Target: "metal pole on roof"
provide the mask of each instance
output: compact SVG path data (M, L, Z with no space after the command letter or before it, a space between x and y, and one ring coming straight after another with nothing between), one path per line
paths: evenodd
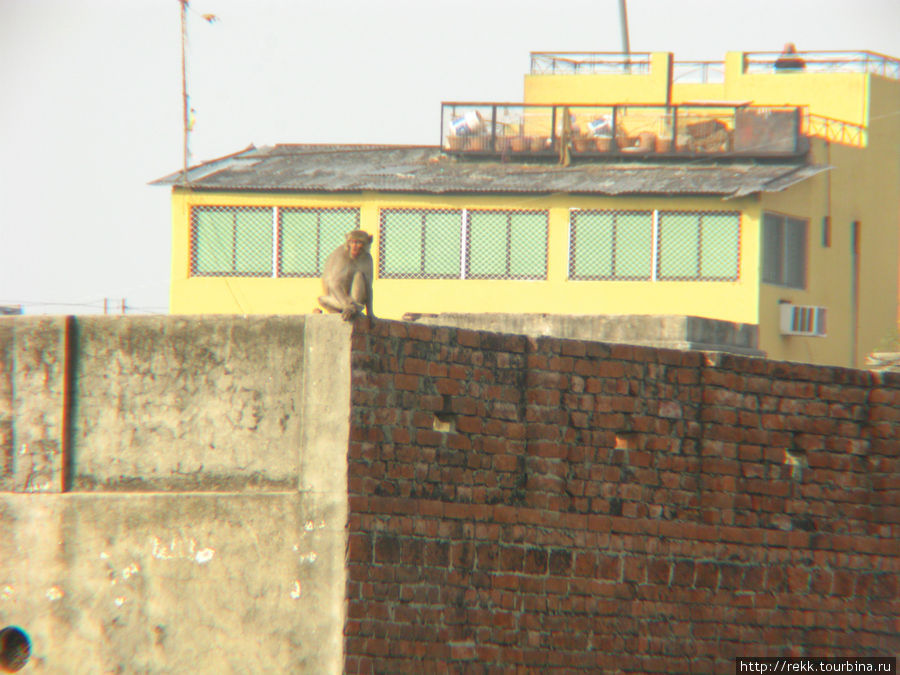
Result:
M186 62L187 24L186 17L188 0L179 0L181 7L181 58L182 80L183 118L183 156L182 183L187 183L187 175L189 159L189 111L187 89Z
M627 17L626 0L619 0L619 11L622 46L622 51L626 58L625 65L626 72L630 72L630 50Z

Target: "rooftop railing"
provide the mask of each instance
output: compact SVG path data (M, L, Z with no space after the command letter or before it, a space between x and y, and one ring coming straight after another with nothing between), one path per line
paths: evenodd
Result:
M650 52L638 52L627 54L611 52L531 52L531 75L550 74L646 74L650 72Z
M744 73L798 72L817 73L848 72L875 74L894 79L900 79L900 59L869 51L804 51L791 54L786 68L783 53L772 51L744 52ZM638 52L629 54L609 52L531 52L531 74L648 74L650 69L650 52ZM723 61L675 61L673 65L673 78L675 82L715 83L724 81L725 70Z
M777 52L744 52L744 73L766 73L782 71L813 73L827 73L842 72L875 74L894 79L900 79L900 59L868 51L852 52L804 51L787 55ZM785 56L788 56L788 67L783 67Z
M808 114L804 116L802 131L806 136L820 138L835 143L860 148L866 147L868 143L868 133L866 127L856 124L833 118L812 114Z
M714 104L700 105L551 105L508 103L472 103L448 102L442 104L442 123L441 146L449 154L487 156L554 157L567 147L576 155L588 157L613 156L638 158L647 155L678 157L738 156L745 157L776 157L793 156L805 151L806 144L801 132L801 108Z
M673 82L678 83L722 83L725 79L724 61L676 61L673 65Z

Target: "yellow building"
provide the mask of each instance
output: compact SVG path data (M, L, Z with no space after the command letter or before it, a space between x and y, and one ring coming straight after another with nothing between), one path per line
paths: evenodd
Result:
M803 53L804 68L776 69L777 53L729 53L723 63L679 63L668 54L533 54L522 103L444 103L441 112L441 145L436 147L283 145L243 151L156 181L173 187L171 313L308 313L316 306L322 263L348 230L361 227L374 235L375 314L390 319L413 313L683 314L758 325L761 349L772 358L854 366L896 330L900 260L900 61L869 53Z

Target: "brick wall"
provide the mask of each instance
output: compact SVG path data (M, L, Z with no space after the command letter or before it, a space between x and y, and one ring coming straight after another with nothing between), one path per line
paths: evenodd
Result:
M383 321L369 332L359 323L351 339L352 397L348 477L350 497L345 671L350 672L544 672L555 669L617 673L732 673L734 656L895 656L900 650L898 575L900 568L900 376L731 356L496 334Z

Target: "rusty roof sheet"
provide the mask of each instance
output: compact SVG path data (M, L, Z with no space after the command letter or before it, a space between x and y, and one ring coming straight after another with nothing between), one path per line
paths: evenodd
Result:
M458 159L443 154L439 147L366 145L276 145L257 148L252 146L243 151L190 168L188 174L190 188L204 190L253 191L345 192L362 190L443 194L454 193L564 193L610 195L641 194L695 194L737 197L760 192L777 192L829 168L825 166L793 162L701 161L633 162L601 160L574 162L569 166L552 163L488 160ZM183 177L180 171L152 182L157 185L183 185Z

